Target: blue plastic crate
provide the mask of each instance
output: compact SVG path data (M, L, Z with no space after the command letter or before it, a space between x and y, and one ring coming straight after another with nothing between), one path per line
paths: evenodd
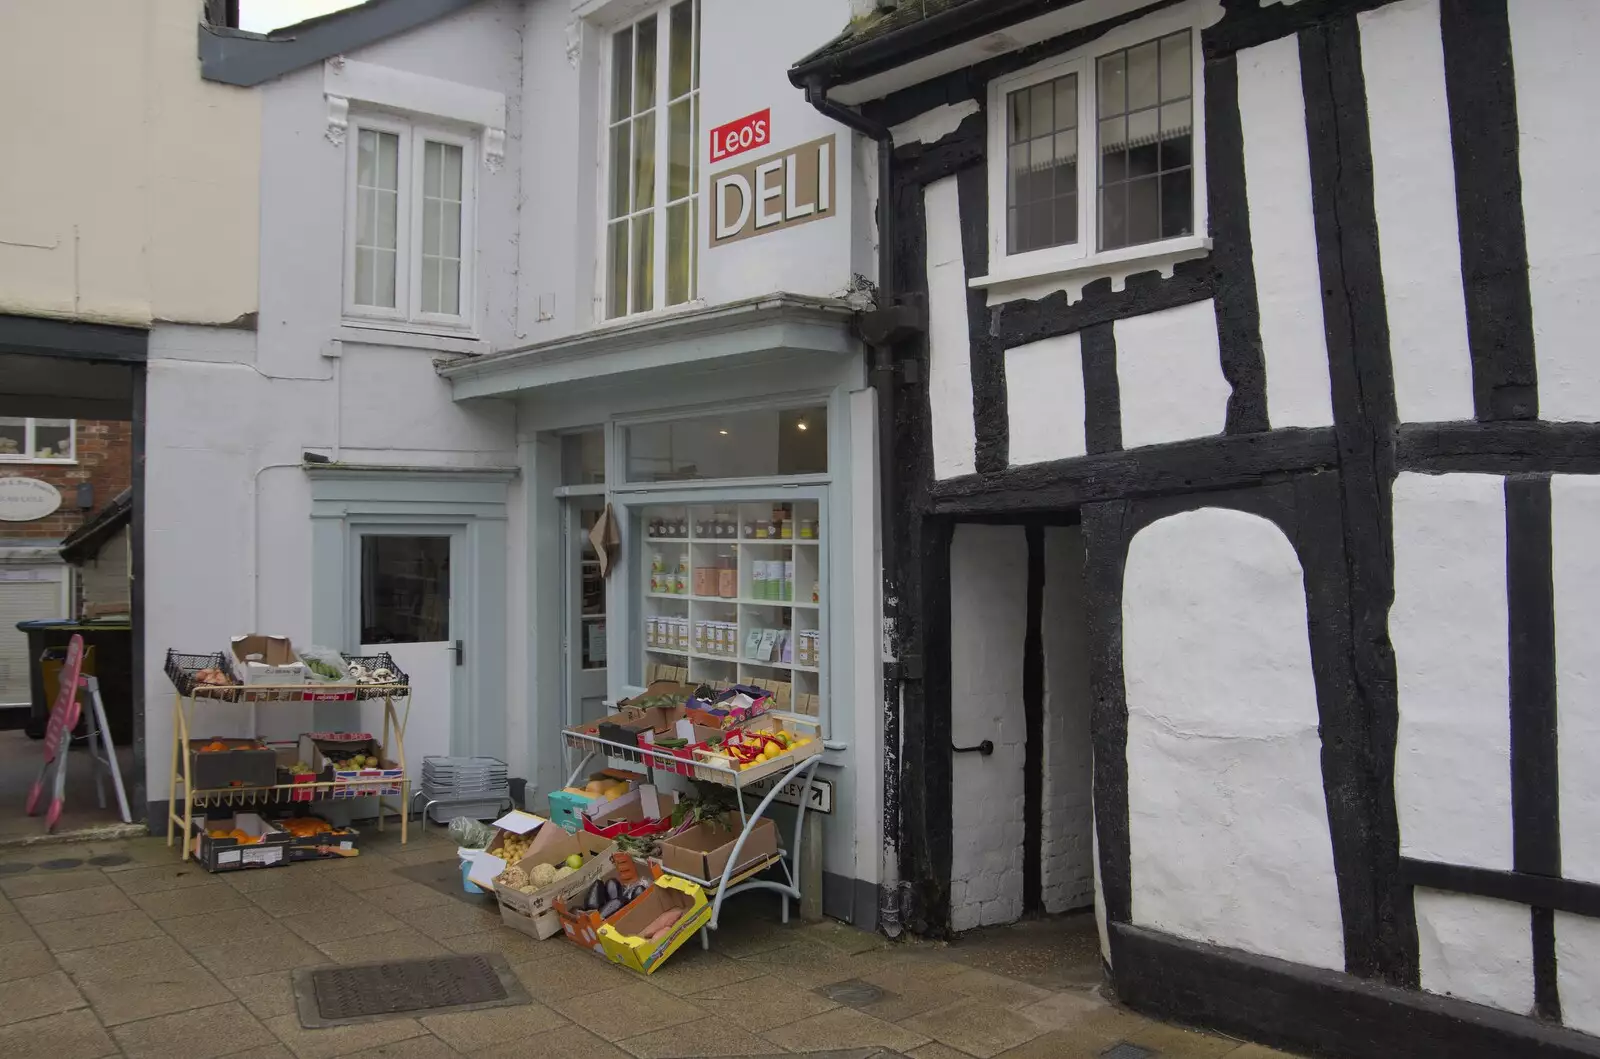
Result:
M551 820L570 833L575 833L582 828L582 811L599 800L597 796L574 792L566 789L552 791L548 796Z

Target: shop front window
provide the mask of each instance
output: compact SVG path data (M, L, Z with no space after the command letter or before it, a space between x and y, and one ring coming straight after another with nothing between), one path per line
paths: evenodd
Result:
M828 444L826 407L813 407L736 411L629 426L623 431L628 482L651 483L823 474L828 471Z
M638 509L635 539L642 542L637 570L645 680L674 679L723 687L738 683L766 688L776 696L781 709L813 716L822 715L826 658L824 540L821 502L815 499L659 504Z

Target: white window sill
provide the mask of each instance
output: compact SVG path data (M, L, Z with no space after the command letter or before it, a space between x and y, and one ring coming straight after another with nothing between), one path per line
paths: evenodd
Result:
M1169 268L1176 262L1204 255L1212 248L1211 238L1203 236L1190 236L1096 253L1087 257L1062 259L1054 263L1037 263L1022 267L1007 267L1003 264L986 275L970 279L967 284L973 289L994 288L1027 282L1065 280L1080 282L1103 275L1119 274L1126 275L1134 272Z
M26 457L10 455L0 455L0 464L10 465L55 466L66 466L78 464L77 458L68 458L64 459L52 458Z
M481 354L492 352L492 345L470 332L427 327L426 325L409 325L381 323L373 321L347 320L335 330L333 338L342 342L403 347L435 351Z

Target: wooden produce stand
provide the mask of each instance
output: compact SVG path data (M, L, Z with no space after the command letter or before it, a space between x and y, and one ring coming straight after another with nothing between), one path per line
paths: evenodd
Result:
M385 667L400 676L388 683L310 682L295 684L208 684L196 678L204 670L228 671L224 654L182 654L169 650L166 670L175 687L173 722L173 762L169 795L167 844L170 848L181 830L184 861L191 856L193 809L225 806L241 808L294 803L302 806L331 798L375 797L380 832L384 829L383 812L387 804L400 815L402 845L408 841L409 778L405 771L404 736L410 710L409 683L387 654L372 656L347 656L347 661L374 670ZM255 704L376 701L384 702L383 750L398 767L400 775L203 789L193 786L195 752L191 750L191 713L196 703L234 703L251 706L252 719ZM387 803L382 790L398 788L395 802ZM397 711L396 700L404 700L405 711Z
M807 754L788 756L747 772L698 756L689 763L672 751L606 740L573 727L562 731L569 749L584 752L567 780L570 788L578 783L598 756L602 761L617 759L629 767L645 766L653 779L655 773L682 775L728 787L735 791L742 826L722 874L716 879L704 879L663 868L665 872L702 886L712 903L710 920L700 932L702 948L709 948L709 931L718 929L721 907L726 898L746 891L765 890L780 894L783 923L789 922L790 901L801 899L798 868L811 785L824 748L819 725L812 717L772 711L761 716L816 733ZM794 781L802 781L791 845L753 863L741 864L741 853L756 824L764 818L779 792ZM773 866L780 868L782 880L757 877ZM745 801L759 794L765 794L752 810Z

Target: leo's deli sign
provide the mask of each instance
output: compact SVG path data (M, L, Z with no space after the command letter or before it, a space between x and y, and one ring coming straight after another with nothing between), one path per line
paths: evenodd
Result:
M0 478L0 521L13 522L23 522L41 519L55 512L62 503L61 493L55 486L41 480L12 476Z
M836 166L836 138L833 134L714 173L711 178L713 204L710 246L716 247L832 216L835 212Z

